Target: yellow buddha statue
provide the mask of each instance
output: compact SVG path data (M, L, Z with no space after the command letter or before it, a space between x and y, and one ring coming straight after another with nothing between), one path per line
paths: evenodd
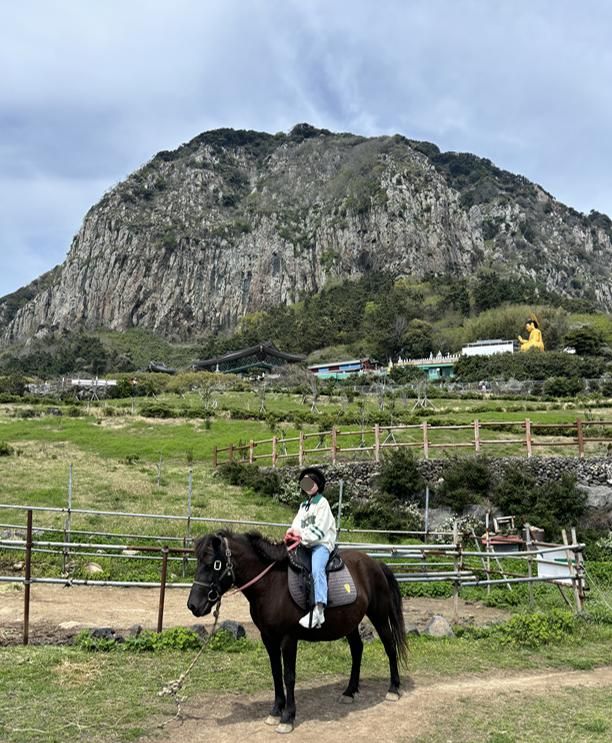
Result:
M544 345L542 336L537 319L534 317L527 319L525 327L530 336L526 339L519 335L518 339L520 343L520 351L524 352L532 350L544 351Z

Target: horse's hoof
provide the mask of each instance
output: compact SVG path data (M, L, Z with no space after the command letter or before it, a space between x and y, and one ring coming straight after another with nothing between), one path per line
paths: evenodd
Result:
M344 704L350 704L354 703L355 700L353 696L343 694L338 699L339 703Z
M400 698L400 694L396 692L387 692L385 699L387 701L393 702L397 702Z
M287 734L292 732L294 728L293 723L282 723L277 726L276 731L278 733L283 734Z
M265 724L270 726L274 726L279 724L280 722L280 714L279 716L269 715L265 720Z

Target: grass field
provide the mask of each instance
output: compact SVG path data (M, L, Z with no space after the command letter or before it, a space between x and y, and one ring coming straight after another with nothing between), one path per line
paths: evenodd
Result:
M316 425L233 419L229 409L258 410L259 399L251 393L222 394L210 423L187 416L158 420L137 415L144 400L136 400L136 415L131 415L131 399L91 405L90 415L55 415L22 416L25 408L44 413L46 406L0 406L0 439L14 451L0 458L1 502L62 507L67 503L69 469L72 464L73 508L187 515L188 470L192 471L193 514L200 517L289 522L294 510L278 502L220 482L211 464L213 448L270 437L273 431L290 436L318 430ZM167 650L155 653L116 652L93 653L73 647L0 648L0 740L12 743L35 741L129 741L155 732L155 725L175 713L173 703L159 699L157 691L186 668L193 653ZM422 741L472 740L473 731L481 731L477 739L498 743L528 740L605 740L610 738L610 687L554 691L525 698L510 694L473 703L469 696L452 705ZM612 626L607 618L599 622L583 622L572 636L535 648L501 646L493 636L479 639L469 635L437 641L417 637L410 644L409 676L418 684L433 684L470 674L488 676L494 664L497 673L554 669L590 669L611 663ZM270 689L268 661L261 643L247 641L219 650L206 650L202 662L196 666L185 693L192 699L203 692L245 694ZM490 400L438 400L432 417L459 424L473 421L530 420L558 425L578 418L612 420L609 409L561 404ZM341 683L348 671L348 650L344 641L324 646L304 645L299 653L298 678L301 683ZM183 537L186 521L167 522L73 514L71 528ZM159 565L112 564L101 555L95 557L107 576L158 580ZM379 642L366 645L363 675L384 685L387 673L386 660ZM488 599L518 611L529 610L528 588L522 587L511 593L493 589ZM299 397L267 394L266 409L287 415L305 408ZM564 605L553 586L534 587L535 605L548 611ZM200 400L197 395L159 397L159 401L170 408L197 411ZM323 398L318 406L326 413L356 409L357 403ZM35 574L57 574L57 559L36 554ZM64 517L37 511L34 525L63 528ZM8 524L23 525L23 512L0 510L0 532ZM0 553L0 573L11 569L16 553ZM446 432L453 441L469 441L471 430ZM464 598L484 600L484 589L465 589ZM450 587L437 584L433 595L448 595ZM368 400L368 414L372 419L377 409L375 400ZM487 430L487 437L507 436L503 430ZM342 440L345 446L360 442L357 437ZM409 441L418 431L401 433ZM416 585L406 592L420 593Z
M195 652L163 651L159 653L108 652L91 653L73 648L31 648L0 649L0 739L8 743L28 743L33 740L62 743L66 741L130 741L155 730L155 726L175 713L173 702L159 698L157 692L185 669ZM570 693L562 691L543 696L511 696L501 705L492 697L474 706L466 694L436 719L435 741L470 741L475 730L491 730L490 741L549 740L606 740L612 728L609 719L610 687ZM483 674L498 674L529 671L591 669L610 662L609 647L612 642L612 627L584 626L576 637L537 649L503 648L492 640L469 640L458 638L443 640L416 638L410 644L408 669L403 676L420 686ZM270 690L271 683L266 653L260 642L242 641L227 644L221 651L207 650L191 674L183 692L194 705L202 692L249 694ZM302 644L298 656L298 706L300 683L324 686L336 680L339 692L349 673L349 650L344 640L323 645ZM388 668L380 642L366 644L363 662L363 675L372 685L378 678L382 695L386 686ZM549 737L550 731L563 732L559 737ZM585 738L586 732L599 737Z

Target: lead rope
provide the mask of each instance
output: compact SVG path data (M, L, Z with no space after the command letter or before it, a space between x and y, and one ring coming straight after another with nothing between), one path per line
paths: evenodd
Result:
M176 711L175 715L157 726L161 729L174 720L182 719L182 704L186 699L186 697L179 697L178 695L183 686L186 679L205 649L215 632L219 616L221 604L220 598L214 611L214 623L209 635L196 655L191 662L187 669L176 679L167 683L158 693L158 697L171 696L176 705Z
M182 718L182 710L181 706L186 698L177 696L187 677L205 649L210 639L214 635L218 620L221 604L221 598L220 598L214 611L214 623L211 631L208 637L186 670L176 679L167 683L157 695L161 697L168 696L172 696L177 708L175 715L164 722L157 726L162 728L173 720ZM276 564L276 561L268 565L264 570L248 583L236 588L228 594L230 596L241 591L257 582L261 578ZM299 538L290 540L287 546L288 552L296 549L301 540ZM230 556L229 546L226 541L226 553Z

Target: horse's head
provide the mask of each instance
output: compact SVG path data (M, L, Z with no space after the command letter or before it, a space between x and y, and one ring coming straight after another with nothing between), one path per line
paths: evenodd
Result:
M197 617L207 615L225 592L234 584L234 574L229 545L226 535L222 534L206 535L198 540L195 545L195 551L197 559L196 573L187 603L189 610Z

